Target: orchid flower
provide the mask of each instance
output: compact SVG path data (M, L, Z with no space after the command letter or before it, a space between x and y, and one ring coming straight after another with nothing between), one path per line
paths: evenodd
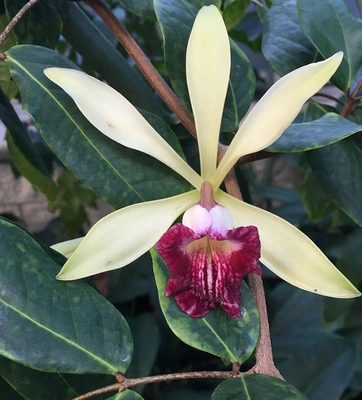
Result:
M63 280L71 280L122 267L134 261L156 244L156 248L167 264L171 275L165 290L167 296L173 295L181 309L192 317L202 317L219 304L232 317L240 317L240 284L247 273L261 273L258 260L280 277L299 288L332 297L347 298L359 296L359 292L333 265L308 237L288 222L272 214L234 198L223 192L219 187L226 175L241 156L262 150L277 140L298 114L304 102L323 87L340 65L344 53L338 53L326 60L299 68L277 81L262 98L243 121L218 167L217 155L222 113L230 75L230 51L228 35L219 10L212 5L201 8L197 16L188 42L186 58L186 77L196 126L200 158L201 176L192 169L160 136L125 98L107 85L79 71L59 68L47 68L44 74L71 96L82 113L103 134L122 145L151 155L174 170L190 183L195 189L189 192L169 198L132 205L116 211L102 219L92 228L81 243L77 241L63 247L64 252L72 254L56 278ZM182 223L169 227L184 212Z

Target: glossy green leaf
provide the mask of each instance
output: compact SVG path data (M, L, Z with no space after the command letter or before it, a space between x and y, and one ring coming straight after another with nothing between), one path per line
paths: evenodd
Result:
M154 11L153 0L136 0L138 1L130 0L118 0L118 1L123 8L130 12L134 14L142 17L155 19L155 15Z
M73 101L64 91L47 79L43 72L44 68L51 66L76 68L71 62L53 51L44 48L29 46L16 46L7 52L7 62L11 69L13 77L19 87L22 97L23 107L32 115L39 130L50 147L61 160L67 168L71 170L77 178L84 182L93 192L116 208L142 201L169 196L189 190L190 186L178 175L154 159L142 153L128 149L108 139L91 125L78 110ZM148 113L147 117L154 127L177 151L181 152L178 142L173 133L164 122ZM34 56L38 62L33 62Z
M0 341L0 354L8 358L30 367L48 372L88 373L113 374L118 371L125 372L131 360L133 344L128 325L120 313L98 293L84 282L68 283L60 282L55 279L59 267L36 242L19 227L1 219L0 224L0 254L2 254L2 264L0 270L0 312L2 316L0 323L1 336Z
M163 34L165 45L165 59L168 72L172 85L176 93L184 105L191 110L186 81L185 65L186 57L186 49L189 36L198 10L199 9L185 0L171 0L167 1L159 0L155 0L155 11ZM255 78L252 66L247 58L240 48L231 40L231 71L229 87L226 99L221 130L226 132L235 130L249 108L254 95L255 83Z
M308 160L316 177L322 188L349 217L362 227L362 151L357 145L351 137L344 140L333 144L307 153Z
M169 275L166 265L155 249L151 249L151 253L161 309L169 326L176 336L184 342L189 345L200 350L213 354L223 359L233 362L237 362L241 364L249 358L255 347L257 342L259 331L259 318L252 294L244 282L242 286L242 294L241 307L242 317L235 319L230 318L220 307L210 311L204 318L193 318L182 312L172 297L165 297L164 291Z
M34 5L31 9L26 12L15 26L14 29L18 44L33 44L40 45L51 48L54 48L57 43L61 33L62 27L62 23L59 12L66 4L66 2L54 0L46 0ZM18 11L29 1L27 0L5 0L5 8L9 19L13 18Z
M272 67L278 74L282 76L304 65L314 62L316 58L317 52L309 40L305 37L300 28L297 12L297 0L276 0L267 14L266 20L263 26L262 51L264 55Z
M144 400L143 397L136 392L128 389L116 395L109 398L106 399L108 400Z
M111 86L122 94L135 106L158 115L162 115L160 103L152 90L145 80L137 70L131 66L118 50L107 39L103 34L84 12L80 8L77 4L69 3L69 12L64 17L62 34L69 43L83 56L86 63L92 66ZM136 5L140 2L132 2ZM92 43L91 47L88 43Z
M332 82L344 92L350 87L362 63L362 53L360 50L362 46L362 21L353 14L344 1L338 0L325 0L321 1L309 0L298 0L298 13L301 28L305 36L309 39L322 55L325 59L341 50L344 52L344 59L340 67L332 79Z
M298 390L288 383L282 380L265 375L257 374L255 375L247 375L241 378L229 379L222 382L215 390L211 398L211 400L259 400L263 399L272 400L307 400Z
M58 189L52 178L39 153L31 141L23 125L5 94L0 89L0 119L5 124L8 129L7 139L8 149L15 167L34 187L46 196L50 207L56 200L58 193Z
M362 130L362 126L354 123L334 113L329 113L316 120L299 124L292 124L282 135L279 139L266 149L267 151L276 152L300 152L320 148L337 142Z
M115 377L106 375L84 374L71 375L67 374L41 372L24 366L8 359L4 357L0 357L0 375L12 386L14 391L19 394L21 399L32 400L44 400L48 399L57 400L70 400L89 391L115 383ZM5 395L4 400L13 400L13 397L6 397ZM0 388L0 392L3 396L3 393Z
M223 17L226 27L228 31L232 29L242 20L246 13L248 7L250 3L250 0L226 0L224 9L223 13Z

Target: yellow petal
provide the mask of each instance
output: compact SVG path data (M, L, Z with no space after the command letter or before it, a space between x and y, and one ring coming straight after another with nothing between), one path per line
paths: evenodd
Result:
M61 280L72 280L119 268L127 265L149 250L159 239L177 217L198 200L199 192L195 190L170 198L137 204L115 211L101 220L91 229L82 242L64 266L57 277Z
M112 88L100 81L80 71L62 68L48 68L43 71L47 77L59 86L72 97L81 112L96 128L111 139L125 146L145 153L157 159L181 175L195 187L199 188L202 182L201 178L164 140L152 127L128 100Z
M188 43L186 59L186 73L188 88L195 120L200 155L201 175L206 180L210 180L214 174L216 167L219 135L222 115L230 74L230 50L228 34L219 10L213 5L202 7L197 16Z
M343 298L350 298L362 295L358 290L327 258L311 240L298 229L283 219L266 211L240 201L218 190L216 200L229 210L232 216L235 226L244 226L253 225L258 228L261 241L262 256L260 261L273 272L289 283L305 290L330 297Z
M212 183L218 187L228 172L239 158L244 155L253 153L263 149L275 142L292 122L298 114L304 103L324 86L335 72L342 61L343 53L339 52L325 61L310 64L302 67L286 75L274 84L250 112L243 122L219 165Z
M70 257L85 237L82 237L74 239L58 243L55 244L51 246L50 247L60 253L64 256L68 258Z

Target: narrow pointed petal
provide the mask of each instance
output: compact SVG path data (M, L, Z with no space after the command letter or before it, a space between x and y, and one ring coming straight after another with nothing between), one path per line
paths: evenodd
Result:
M67 94L71 96L82 113L98 130L111 139L129 148L143 152L157 159L181 175L195 187L199 188L202 182L199 176L167 143L152 127L129 101L125 99L122 95L106 84L78 70L59 68L48 68L43 71L48 78L63 89Z
M261 262L272 271L290 284L311 292L335 298L352 298L362 295L357 289L327 258L311 240L298 229L281 218L263 210L240 201L219 190L215 197L218 202L228 209L233 218L235 226L242 225L253 225L258 228L261 242Z
M89 232L57 276L61 280L72 280L119 268L127 265L139 257L151 248L179 215L198 200L198 191L193 191L173 197L155 201L137 204L118 210L100 220Z
M214 174L216 167L219 135L222 115L230 74L230 50L228 34L219 10L213 5L202 7L197 16L188 43L186 58L186 73L188 88L195 120L199 148L202 177L206 180L210 180Z
M274 84L254 107L242 123L232 142L219 165L215 176L212 183L218 187L228 172L239 158L244 155L253 153L263 149L275 142L292 122L300 111L304 103L324 86L335 72L339 66L343 58L343 53L339 52L325 61L310 64L302 67L286 75Z
M84 238L85 237L82 237L78 238L62 242L54 244L55 245L49 246L54 250L55 250L60 253L67 258L69 258L78 247Z

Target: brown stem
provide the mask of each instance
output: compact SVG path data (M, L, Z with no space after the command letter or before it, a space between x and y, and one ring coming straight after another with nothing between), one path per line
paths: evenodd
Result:
M127 30L119 21L107 6L100 0L85 0L86 3L93 8L96 13L100 16L138 66L140 70L149 82L171 110L177 115L181 122L194 137L196 137L196 130L192 114L185 109L175 94L170 88L152 64L139 46Z
M109 386L104 387L84 394L72 399L73 400L83 400L91 398L98 395L103 394L114 391L118 391L120 389L121 385L120 383L116 383Z
M71 400L85 400L95 396L101 394L107 393L113 391L117 391L121 392L129 388L139 385L144 384L155 383L174 380L191 379L225 379L239 377L245 375L251 374L254 372L251 370L242 373L234 371L209 371L191 372L168 374L145 377L141 378L131 379L124 379L124 381L89 392L77 397Z
M359 98L358 95L359 92L362 88L362 78L357 84L355 88L351 94L348 90L347 97L347 99L340 114L341 116L346 118L347 117L353 112L353 106L356 102L360 100L360 96Z
M1 34L0 35L0 46L2 45L15 26L26 12L33 6L41 0L29 0L18 12L12 19Z
M318 93L312 96L313 97L323 97L334 101L343 106L345 104L339 99L338 99L335 97L326 93Z
M254 367L252 368L254 372L264 374L278 378L283 379L283 377L275 366L273 359L268 318L265 296L262 278L260 275L252 274L248 274L248 278L249 286L253 294L260 317L260 332L258 341L255 352L256 363Z

